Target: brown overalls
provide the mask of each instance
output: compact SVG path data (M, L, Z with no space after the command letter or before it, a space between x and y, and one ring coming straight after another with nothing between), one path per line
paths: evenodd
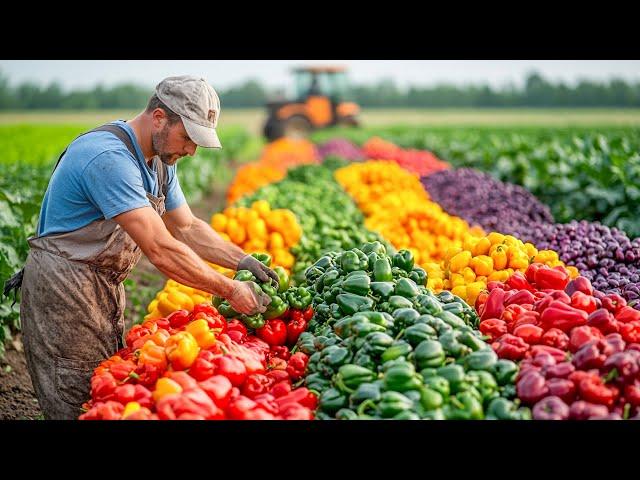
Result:
M31 248L24 269L20 314L27 365L40 406L46 419L76 419L82 413L81 405L90 398L90 380L94 368L124 346L124 323L125 293L122 283L139 259L142 252L128 234L112 219L101 219L75 231L41 237L32 237L28 240ZM166 166L155 156L152 167L158 174L159 198L147 193L148 200L161 217L165 212ZM107 130L119 137L136 156L127 133L116 125L106 125L95 130Z

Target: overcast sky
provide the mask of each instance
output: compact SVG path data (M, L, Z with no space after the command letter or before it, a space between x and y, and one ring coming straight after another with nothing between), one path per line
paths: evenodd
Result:
M27 80L45 86L57 80L65 90L78 87L89 88L101 83L106 87L127 81L152 87L166 76L188 74L204 76L216 89L223 89L252 77L260 80L269 87L284 87L290 84L290 67L308 64L335 64L349 67L349 77L352 82L360 84L374 83L383 78L392 78L401 87L412 85L433 85L438 83L469 84L488 84L493 87L501 87L511 83L520 88L527 73L534 69L553 82L562 81L572 86L582 78L604 81L616 77L629 81L640 81L640 61L600 60L486 60L300 60L206 60L200 61L165 60L0 60L0 72L7 76L12 87Z

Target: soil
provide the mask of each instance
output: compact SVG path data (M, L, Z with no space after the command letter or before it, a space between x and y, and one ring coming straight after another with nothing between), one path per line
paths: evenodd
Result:
M0 359L0 420L28 420L43 419L27 368L21 340L21 334L14 334L14 341L5 343L6 350L4 358ZM190 206L194 215L208 222L214 212L221 210L225 204L226 185L214 185L212 192ZM128 277L134 280L138 285L150 288L156 291L163 287L167 279L143 255L138 264ZM134 307L128 295L127 302L127 312L134 311ZM127 329L131 327L134 319L126 318ZM230 167L235 171L237 165L233 163Z

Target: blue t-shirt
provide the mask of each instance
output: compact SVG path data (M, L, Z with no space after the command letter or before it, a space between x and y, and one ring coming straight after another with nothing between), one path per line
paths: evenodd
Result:
M157 173L148 166L132 129L125 121L112 122L123 127L131 138L136 152L136 158L132 155L124 144L113 133L102 131L89 133L80 137L71 143L51 178L41 208L37 235L41 236L72 231L83 227L98 219L108 219L130 210L150 205L146 192L159 197L157 181ZM165 204L167 212L187 202L181 189L174 165L167 168L168 183Z

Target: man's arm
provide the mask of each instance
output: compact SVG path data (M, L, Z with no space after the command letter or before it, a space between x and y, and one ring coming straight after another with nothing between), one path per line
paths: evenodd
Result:
M175 238L168 231L159 215L150 207L143 207L128 211L114 217L115 221L128 233L148 258L163 274L185 285L228 299L234 309L242 313L250 314L264 311L267 304L268 297L264 298L257 295L248 282L240 282L232 280L217 272L208 265L188 246Z
M236 270L239 262L247 255L241 248L230 242L223 240L212 227L202 220L194 216L187 204L183 205L165 214L162 218L167 228L176 239L186 244L198 255L205 260L227 268Z

